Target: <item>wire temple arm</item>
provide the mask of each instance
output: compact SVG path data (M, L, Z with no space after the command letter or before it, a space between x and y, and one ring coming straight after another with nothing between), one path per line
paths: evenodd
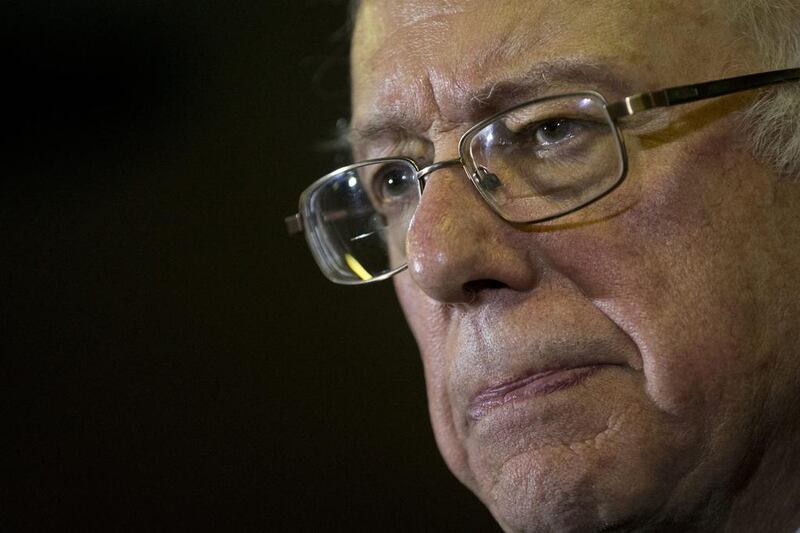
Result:
M293 235L299 233L303 231L303 221L301 216L299 213L292 215L285 218L285 222L288 234Z
M800 68L795 68L748 75L690 85L675 87L653 92L634 95L608 105L609 114L615 119L657 107L666 107L758 88L775 84L800 80Z

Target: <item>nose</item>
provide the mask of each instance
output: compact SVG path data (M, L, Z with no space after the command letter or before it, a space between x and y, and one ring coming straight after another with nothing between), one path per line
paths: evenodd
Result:
M518 291L530 290L535 286L537 278L535 261L531 251L522 242L525 234L507 223L494 213L464 174L463 167L446 164L437 166L427 174L424 192L408 231L407 246L408 267L413 280L429 297L444 303L463 303L473 301L477 292L488 290L507 289Z

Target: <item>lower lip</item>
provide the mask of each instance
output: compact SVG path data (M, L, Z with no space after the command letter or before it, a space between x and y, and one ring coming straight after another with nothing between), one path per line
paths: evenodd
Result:
M467 414L471 421L477 421L493 410L510 403L531 398L544 396L573 387L585 381L598 372L613 365L602 364L545 372L526 377L503 386L502 391L483 393L474 399L469 406Z

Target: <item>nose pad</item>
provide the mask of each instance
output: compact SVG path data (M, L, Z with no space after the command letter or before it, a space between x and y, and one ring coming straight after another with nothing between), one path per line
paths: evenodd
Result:
M480 186L484 188L487 191L491 192L502 186L502 182L497 175L491 172L485 166L478 166L477 170L475 174L476 180Z

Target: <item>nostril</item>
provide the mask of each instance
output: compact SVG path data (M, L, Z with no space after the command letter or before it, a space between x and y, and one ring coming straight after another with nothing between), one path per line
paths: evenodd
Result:
M463 290L469 294L476 294L484 290L491 289L497 289L508 288L508 285L495 279L478 279L463 284Z

